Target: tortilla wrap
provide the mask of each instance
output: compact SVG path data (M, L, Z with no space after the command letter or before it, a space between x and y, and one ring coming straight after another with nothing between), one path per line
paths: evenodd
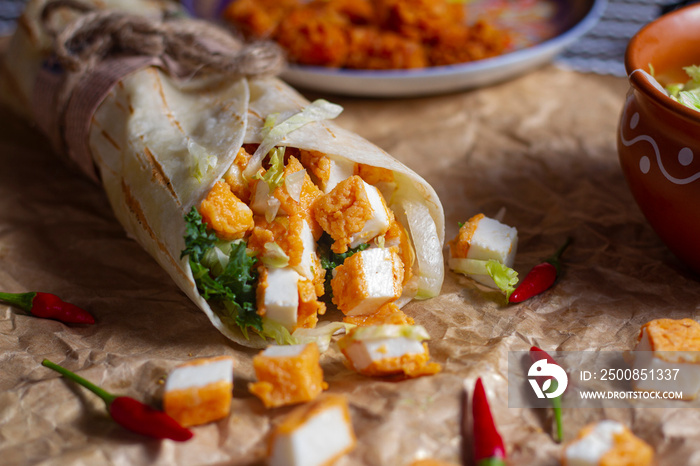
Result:
M253 335L247 340L237 327L225 324L198 291L187 258L180 258L185 245L185 215L194 206L198 206L217 181L226 173L244 143L261 143L265 117L274 113L287 115L302 111L310 102L277 78L203 79L176 80L157 67L146 67L125 77L107 94L92 118L89 131L90 154L115 215L130 236L142 245L221 332L233 341L249 347L261 347L269 343ZM417 174L376 146L328 120L309 123L287 134L278 145L322 152L332 158L388 169L393 172L397 189L387 203L408 233L416 256L412 277L397 304L402 305L414 298L426 298L439 294L443 278L444 213L434 189ZM34 84L51 43L37 20L46 0L30 0L4 59L0 87L1 100L17 112L29 118L35 91ZM160 11L165 2L150 0L100 0L99 5L146 14ZM193 170L203 166L200 176L193 176Z

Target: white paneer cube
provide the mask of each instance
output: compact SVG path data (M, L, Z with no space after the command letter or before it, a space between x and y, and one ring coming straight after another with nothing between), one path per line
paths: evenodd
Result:
M354 173L354 162L347 160L337 160L329 157L330 167L328 174L328 179L324 181L323 190L324 194L329 193L337 184L353 175Z
M299 274L291 268L287 267L283 268L273 268L267 270L267 286L264 292L264 296L265 316L269 319L282 325L290 331L294 328L297 322L297 312L299 304L298 284L299 278Z
M393 214L387 207L381 194L377 188L367 183L359 175L354 175L338 183L332 191L316 199L312 208L314 218L323 229L335 241L331 247L332 251L336 253L345 253L348 248L355 248L361 244L386 233L393 222Z
M606 420L598 423L593 427L592 431L580 439L570 444L565 450L566 464L570 466L598 466L602 457L614 447L614 435L624 432L625 427L621 424L614 421Z
M270 466L316 466L332 464L337 459L354 448L356 441L349 414L347 402L344 398L336 395L325 395L292 411L273 431L269 459Z
M334 269L331 284L333 292L333 301L343 313L350 316L371 314L388 301L396 299L401 296L404 271L402 262L398 255L396 247L390 248L373 248L358 252L346 259L344 263Z
M361 372L374 363L380 363L386 360L396 358L400 358L407 355L420 355L425 353L426 349L420 341L413 339L400 337L398 338L388 338L368 340L357 340L350 344L343 352L350 361L355 369Z
M512 267L517 249L518 236L516 228L506 225L488 217L484 217L479 222L471 240L467 258L479 260L495 260L502 263L508 267Z
M568 444L562 451L562 463L568 466L600 466L603 460L607 460L604 464L612 464L642 466L651 466L654 462L654 453L652 447L636 436L626 427L618 422L610 420L605 420L586 426L579 432L577 439ZM609 461L609 459L618 459L621 461Z
M350 236L350 248L354 248L385 232L389 229L392 219L383 200L382 196L379 189L363 181L364 190L371 209L371 217L365 223L361 231Z
M472 218L460 228L458 235L450 244L451 251L450 268L465 273L461 268L465 259L480 261L494 260L501 263L507 267L512 268L517 250L518 240L517 229L504 224L496 220L486 217L481 213ZM476 271L468 273L469 277L480 283L493 288L498 288L492 278L484 270L481 274Z
M683 399L688 400L695 399L700 391L700 361L698 357L698 340L700 340L700 324L690 319L675 320L669 319L658 319L645 324L642 328L638 343L635 349L632 367L644 372L648 377L641 377L632 381L633 389L641 391L666 391L670 390L682 392ZM674 374L671 381L663 374ZM659 373L663 376L653 376Z
M233 371L234 359L229 357L207 359L196 363L192 363L180 366L173 370L168 376L165 387L166 392L185 389L202 387L222 381L233 384Z
M345 356L353 369L361 374L369 376L380 376L400 374L410 377L416 377L435 374L441 370L440 364L429 362L430 357L427 345L423 342L430 338L424 327L417 325L405 325L385 324L354 327L338 340L338 347Z
M228 355L219 357L198 359L187 363L176 368L169 374L165 386L163 398L163 404L165 412L185 427L203 424L224 418L229 415L232 396L234 359Z
M260 399L267 408L277 407L311 401L317 397L328 387L323 378L323 371L320 365L320 352L315 342L305 344L286 346L272 346L261 352L253 358L253 366L258 381L248 385L249 391Z

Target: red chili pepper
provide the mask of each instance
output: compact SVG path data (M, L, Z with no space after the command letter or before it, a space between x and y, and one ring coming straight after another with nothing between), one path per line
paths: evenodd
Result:
M482 382L480 377L478 378L475 385L472 402L473 426L474 460L477 466L505 466L506 452L502 438L496 428Z
M550 400L553 406L554 414L556 425L556 430L555 441L561 442L563 438L563 425L562 418L561 397L551 398ZM530 347L530 358L533 363L546 358L547 363L558 365L554 359L546 352L535 346ZM545 376L538 376L540 377L535 377L540 387L543 386L544 382L551 379L550 391L555 391L558 385L557 381L553 377Z
M97 395L104 401L111 416L118 424L136 433L160 439L170 439L181 442L189 440L193 435L192 431L184 427L164 412L155 409L130 397L113 395L74 373L44 358L42 365L58 372L64 376L90 390Z
M570 236L563 245L551 256L532 268L514 291L509 298L509 303L518 303L524 301L541 293L552 287L561 272L561 267L560 258L566 248L570 245L572 239Z
M35 317L53 319L66 323L89 324L94 324L96 319L87 311L73 304L64 301L56 295L50 293L36 292L28 292L26 293L0 293L0 300L10 303L28 312Z

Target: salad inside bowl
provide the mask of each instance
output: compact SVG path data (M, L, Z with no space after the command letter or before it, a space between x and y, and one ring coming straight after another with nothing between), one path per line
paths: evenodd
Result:
M671 98L684 105L700 112L700 66L696 65L692 65L683 68L690 78L685 82L668 84L665 88Z

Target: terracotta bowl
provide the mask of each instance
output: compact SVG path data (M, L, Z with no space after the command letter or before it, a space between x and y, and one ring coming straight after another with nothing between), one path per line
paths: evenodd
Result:
M626 51L625 64L630 84L630 88L621 116L617 137L618 153L623 172L634 198L652 227L672 252L693 270L700 273L700 113L672 100L650 78L650 63L656 80L663 85L675 82L684 82L688 79L683 66L700 65L700 4L695 4L660 17L641 29L631 40Z

